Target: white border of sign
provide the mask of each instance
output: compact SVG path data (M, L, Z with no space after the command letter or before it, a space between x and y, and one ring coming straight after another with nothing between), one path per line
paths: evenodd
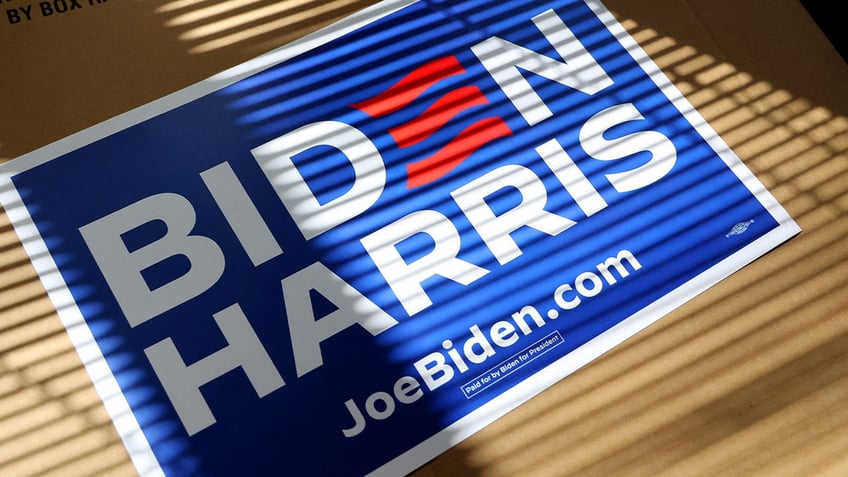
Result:
M417 0L384 0L356 14L287 45L210 78L0 165L0 200L100 396L140 475L145 477L162 476L163 472L132 411L47 248L11 181L13 176L214 92L277 64L304 53L417 2ZM593 360L796 234L801 230L780 205L661 71L599 0L586 0L588 5L654 82L780 225L744 248L676 289L428 439L375 470L371 476L391 476L405 474L424 464Z

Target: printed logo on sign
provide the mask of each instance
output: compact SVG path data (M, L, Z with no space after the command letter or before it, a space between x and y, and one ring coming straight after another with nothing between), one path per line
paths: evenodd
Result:
M742 234L747 231L750 225L754 223L754 220L748 220L750 221L741 222L734 225L731 229L724 237L728 238L734 235L738 235Z
M357 245L408 318L438 304L426 284L435 278L455 287L467 287L526 253L513 234L527 228L543 239L557 236L578 223L608 207L608 203L556 137L547 137L524 146L546 168L544 180L539 171L517 163L473 171L476 175L446 193L471 229L461 230L456 218L426 207L380 220L379 227L360 236L343 238ZM556 115L526 76L527 72L588 98L612 86L614 81L552 9L528 19L555 54L546 55L494 35L471 46L469 51L499 90L488 97L473 80L447 89L440 87L452 80L462 83L470 76L456 55L442 56L414 67L377 95L354 102L350 107L384 125L397 151L426 144L429 153L406 163L406 191L444 181L482 148L518 134L517 127L533 128ZM79 230L131 327L135 328L207 292L224 276L229 261L239 260L212 238L195 232L197 209L186 196L171 192L152 195L82 226ZM396 151L381 146L359 126L331 118L302 125L249 151L307 243L367 214L381 200L387 185L387 155ZM260 340L239 303L231 304L212 315L229 345L188 366L173 339L165 338L143 350L190 436L217 422L200 388L235 368L242 368L260 398L281 390L288 382ZM376 336L396 326L404 317L393 316L340 276L322 257L279 280L297 379L323 366L328 339L356 326ZM598 173L619 195L641 189L663 179L674 167L678 152L671 140L658 130L638 130L606 136L615 127L645 119L633 102L602 107L579 126L578 142L585 155L578 160L615 162L641 152L650 157L642 163ZM234 168L225 161L198 174L254 268L283 255L289 245L280 242ZM440 349L415 362L419 377L405 376L398 380L396 398L407 405L421 397L424 384L431 392L469 369L449 345L445 348L454 365L449 364ZM319 194L296 158L311 151L328 149L341 154L352 172L348 185L328 197ZM183 274L151 288L143 272L178 255L190 265ZM150 222L165 223L165 234L144 245L128 247L125 234ZM491 254L485 262L461 255L464 238L473 237ZM428 237L433 247L412 257L400 245L415 235ZM468 327L474 342L514 343L499 327L496 336L485 337L480 326ZM521 197L505 211L494 208L489 199L503 190L514 191ZM495 97L518 115L512 127L494 110ZM317 316L312 301L316 293L336 308L323 316ZM570 287L557 290L561 310L571 310L580 297L564 298ZM545 319L529 305L519 316L541 326ZM570 198L569 205L550 205L551 189ZM442 133L460 117L469 123L455 135ZM365 426L360 418L346 437L358 435ZM580 293L586 298L600 292L601 284ZM356 417L357 407L351 399L345 405ZM515 324L526 336L530 325ZM392 412L382 411L375 418L384 419ZM580 290L588 275L574 284ZM465 355L477 365L482 358ZM627 261L635 271L636 257Z
M498 138L513 134L501 117L488 117L477 121L466 128L442 148L428 157L407 165L407 188L413 188L428 184L447 174L482 146ZM452 76L467 74L455 55L435 60L415 70L377 97L352 105L372 117L382 117L407 107L434 85ZM469 109L490 103L480 89L473 84L450 91L439 98L420 115L412 120L390 129L389 133L400 148L406 148L427 140L456 116Z

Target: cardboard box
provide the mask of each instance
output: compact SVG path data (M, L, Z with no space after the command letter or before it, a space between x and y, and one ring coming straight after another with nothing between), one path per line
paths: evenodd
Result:
M848 392L848 300L845 295L848 219L848 68L800 4L792 0L736 2L608 0L604 2L684 94L787 209L806 232L717 286L417 471L415 475L594 475L837 474L848 466L847 412L842 405ZM15 0L0 3L0 43L4 48L6 94L0 96L0 157L12 158L196 82L365 7L374 2L198 2L189 0L146 2L108 1L26 2ZM5 216L0 238L0 475L129 475L135 470Z

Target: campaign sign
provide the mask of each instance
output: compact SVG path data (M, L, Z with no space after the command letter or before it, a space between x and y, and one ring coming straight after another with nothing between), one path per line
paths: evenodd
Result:
M173 475L394 475L412 470L799 231L796 225L597 1L384 2L304 40L3 165L3 203L142 473Z

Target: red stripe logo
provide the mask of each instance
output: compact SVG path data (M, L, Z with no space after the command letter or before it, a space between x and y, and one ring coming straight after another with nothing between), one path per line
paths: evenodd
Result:
M407 189L415 188L434 182L450 172L477 150L493 140L513 134L501 117L488 117L472 123L439 150L424 159L407 164ZM454 55L434 60L412 71L381 94L351 106L375 118L385 116L401 110L409 106L422 96L426 90L444 79L467 73ZM488 100L477 86L472 85L459 88L444 94L422 113L411 120L392 128L388 131L400 148L406 148L426 141L459 114L473 107L489 104Z

